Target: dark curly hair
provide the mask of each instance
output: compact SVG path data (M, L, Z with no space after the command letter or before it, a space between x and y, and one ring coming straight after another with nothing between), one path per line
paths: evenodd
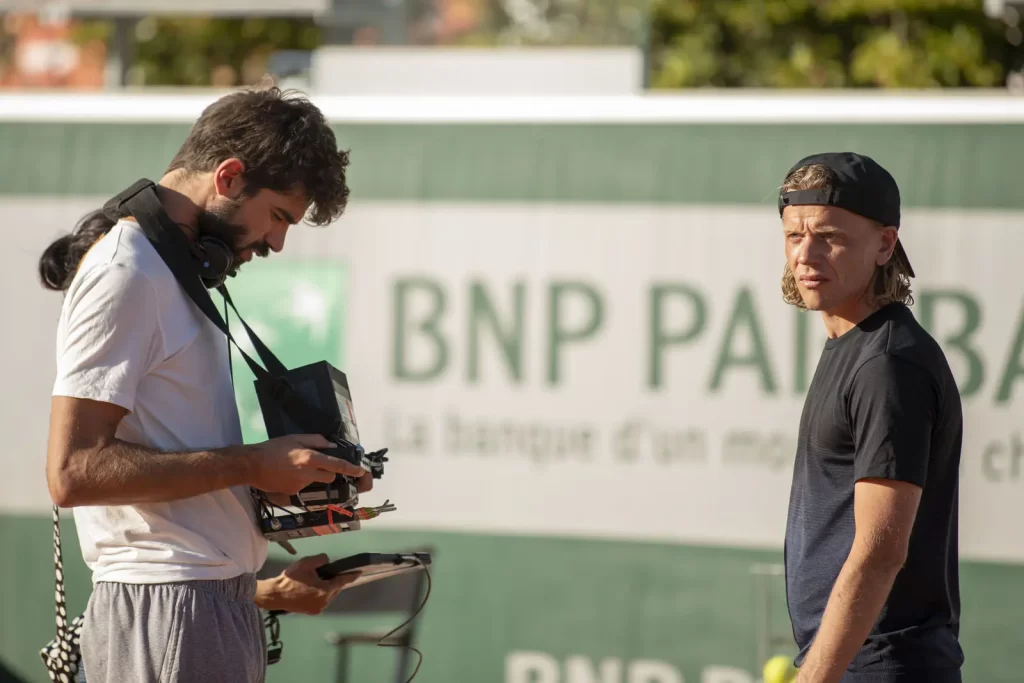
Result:
M263 189L284 193L300 190L313 201L307 220L314 225L325 225L337 219L345 209L349 193L346 181L346 168L349 162L349 152L338 150L334 132L319 109L297 91L283 91L276 87L243 90L224 96L205 109L166 171L184 170L187 174L209 172L227 158L237 158L244 162L247 194L254 194Z
M314 225L326 225L337 219L345 210L349 194L345 176L350 153L338 149L336 138L325 117L315 105L297 91L284 91L276 87L262 87L237 91L219 99L204 109L166 171L183 171L186 176L212 171L227 158L239 158L245 165L246 195L254 195L263 189L284 193L301 192L312 202L305 221ZM61 236L46 248L38 264L40 280L45 288L59 291L66 290L76 273L80 260L99 237L109 232L115 223L99 211L83 216L72 233Z

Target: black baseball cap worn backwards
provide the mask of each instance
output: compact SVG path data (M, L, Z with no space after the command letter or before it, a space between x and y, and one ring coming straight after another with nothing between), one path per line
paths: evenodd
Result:
M899 229L901 216L899 188L893 176L874 160L864 155L850 152L815 154L800 160L787 172L786 177L799 168L810 165L822 165L832 170L832 188L828 190L815 189L780 192L778 200L780 218L786 206L795 205L822 205L842 208L885 225ZM902 263L911 277L915 275L901 241L897 240L893 256Z

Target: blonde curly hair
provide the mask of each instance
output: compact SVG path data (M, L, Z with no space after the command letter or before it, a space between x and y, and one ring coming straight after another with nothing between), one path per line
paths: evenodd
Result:
M895 302L899 302L909 306L913 304L913 299L909 272L898 259L891 258L887 263L877 268L874 281L874 303L880 307ZM794 170L785 180L781 188L782 192L813 189L830 190L832 186L832 172L827 166L813 164ZM797 287L796 279L787 262L785 265L781 285L783 300L787 303L802 309L807 309Z

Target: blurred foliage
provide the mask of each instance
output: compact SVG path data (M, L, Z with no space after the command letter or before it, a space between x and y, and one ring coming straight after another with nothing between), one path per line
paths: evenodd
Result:
M129 73L129 82L134 85L199 87L212 85L227 86L255 84L263 75L267 61L272 53L279 50L313 50L320 44L320 28L311 20L284 18L264 18L228 19L197 17L151 17L138 21L130 38L133 66ZM104 21L88 21L78 25L75 39L81 41L99 37L109 42L114 36L112 23Z
M1024 64L1019 19L1012 23L984 15L982 0L656 0L651 17L652 88L678 88L699 86L789 88L870 87L884 88L1001 87L1010 73Z
M108 21L92 20L80 21L73 24L72 39L79 44L84 44L98 40L107 43L113 35L114 29L113 23Z

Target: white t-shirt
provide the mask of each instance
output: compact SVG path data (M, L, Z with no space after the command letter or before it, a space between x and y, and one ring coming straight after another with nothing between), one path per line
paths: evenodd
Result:
M217 448L243 443L230 373L227 339L190 300L137 224L122 220L88 252L65 296L57 332L57 373L52 394L114 403L130 411L116 430L118 439L166 451L191 451ZM248 487L242 486L169 502L137 505L75 507L74 515L83 555L95 581L150 583L199 579L224 579L260 569L266 557L267 542L258 531L255 510Z

